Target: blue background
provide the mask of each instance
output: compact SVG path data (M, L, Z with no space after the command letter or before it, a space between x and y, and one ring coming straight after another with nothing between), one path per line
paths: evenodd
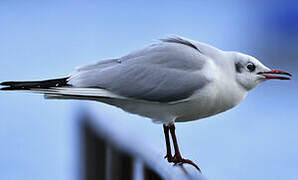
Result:
M153 1L148 2L134 1L32 1L2 0L0 4L0 81L9 80L29 80L62 77L71 72L75 66L110 57L119 57L130 51L151 43L153 39L161 38L169 34L175 34L207 43L224 50L238 51L255 56L269 67L287 70L293 74L293 81L269 81L254 89L240 105L228 112L200 121L178 124L177 131L181 149L185 157L190 158L199 164L208 179L217 180L238 180L265 179L278 180L282 179L297 180L298 144L298 120L297 116L298 104L297 81L298 49L298 4L294 1L247 1ZM78 179L77 137L74 119L77 101L47 101L40 95L17 92L0 92L0 179L13 180L20 179L53 180ZM150 127L145 130L149 137L164 149L164 141L161 126L152 124L147 118L141 121L128 121L132 127ZM114 113L122 113L119 109L110 107ZM99 109L104 105L97 103Z

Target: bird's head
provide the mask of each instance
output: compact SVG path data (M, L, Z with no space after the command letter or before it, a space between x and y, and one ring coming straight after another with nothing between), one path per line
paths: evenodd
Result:
M256 87L260 83L270 79L290 80L289 76L291 76L291 74L283 71L275 69L271 69L262 64L260 61L255 58L251 56L240 53L236 52L238 53L233 52L233 62L236 75L236 80L241 86L247 90L250 90Z

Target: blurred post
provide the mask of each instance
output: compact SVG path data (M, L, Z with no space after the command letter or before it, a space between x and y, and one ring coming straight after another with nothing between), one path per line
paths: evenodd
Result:
M87 112L81 109L81 114L79 117L80 133L82 137L81 145L82 149L81 160L84 164L83 169L83 179L86 180L139 180L192 180L190 179L202 180L203 178L199 172L192 166L186 165L174 166L166 161L163 157L162 152L156 152L147 141L143 142L146 137L142 137L142 134L134 132L134 130L128 127L115 125L120 120L114 119L106 119L93 112L99 112L97 111L92 111L93 108L88 108ZM106 113L104 117L109 117Z

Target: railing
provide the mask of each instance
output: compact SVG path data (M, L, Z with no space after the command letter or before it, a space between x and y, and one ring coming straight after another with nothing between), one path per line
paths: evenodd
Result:
M133 128L128 126L123 126L123 122L121 124L119 119L109 119L109 113L98 112L93 106L83 109L77 118L79 120L81 135L81 144L83 148L82 153L82 160L84 172L83 179L88 180L194 180L192 179L201 180L205 178L193 167L189 165L176 165L170 164L162 157L164 156L163 152L157 150L148 143L145 142L146 137L142 137L142 134L135 132Z

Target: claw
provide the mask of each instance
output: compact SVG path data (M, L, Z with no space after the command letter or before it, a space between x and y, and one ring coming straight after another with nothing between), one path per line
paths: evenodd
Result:
M174 155L173 161L172 161L175 165L178 164L185 164L183 163L189 164L193 166L200 172L201 172L201 169L192 161L188 159L185 159L178 155Z
M173 156L169 155L167 155L163 158L167 159L168 162L173 162L173 158L174 160Z

